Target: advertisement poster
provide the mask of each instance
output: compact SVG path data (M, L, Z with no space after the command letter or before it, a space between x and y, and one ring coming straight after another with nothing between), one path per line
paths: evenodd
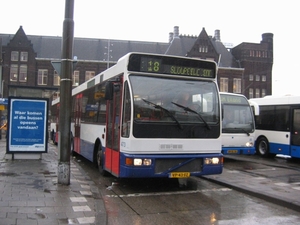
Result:
M9 97L8 112L9 116L8 120L8 124L7 153L43 153L47 152L47 132L48 110L48 99L35 99L21 98Z

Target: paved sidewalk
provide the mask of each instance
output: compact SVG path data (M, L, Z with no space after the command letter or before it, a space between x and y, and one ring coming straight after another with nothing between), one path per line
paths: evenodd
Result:
M0 143L0 225L45 225L68 224L106 224L107 219L103 200L95 183L71 160L71 184L67 186L63 185L57 184L57 173L58 165L57 147L50 144L48 146L48 153L42 154L42 159L6 159L6 140L1 138ZM202 176L204 178L239 191L273 202L300 212L300 175L298 171L292 170L284 170L279 177L276 171L272 176L272 171L261 169L244 171L230 170L224 168L223 173L219 175Z
M265 168L261 165L259 165L263 168L244 171L236 170L232 170L224 168L222 174L218 175L203 176L203 178L239 191L274 203L283 206L300 212L300 175L299 171L294 170L290 169L278 168Z
M72 224L106 224L106 215L103 200L94 182L71 160L71 180L70 185L62 185L57 183L57 175L58 163L57 148L49 144L48 153L42 154L42 159L6 159L6 139L0 139L0 225L41 225Z

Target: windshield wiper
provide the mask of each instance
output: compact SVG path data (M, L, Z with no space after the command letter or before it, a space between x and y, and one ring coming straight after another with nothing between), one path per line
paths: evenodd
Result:
M155 108L160 109L166 112L168 116L172 118L177 124L180 129L183 129L182 125L180 123L169 110L161 106L156 104L144 99L142 99L143 101L152 106Z
M204 123L208 130L211 130L211 128L204 118L197 112L193 110L188 107L184 106L174 102L170 102L173 104L185 110L186 111L193 113L199 116L199 117Z
M246 129L241 128L241 130L245 132L247 135L248 136L250 136L250 133L245 130Z

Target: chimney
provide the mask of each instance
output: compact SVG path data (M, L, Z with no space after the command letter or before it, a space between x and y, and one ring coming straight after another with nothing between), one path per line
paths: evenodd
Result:
M263 33L262 35L262 39L261 43L267 43L268 45L268 49L269 51L273 51L273 33Z
M174 26L174 38L179 38L179 26Z
M173 39L174 35L173 31L172 33L171 31L169 34L169 43L171 43Z
M273 33L263 33L262 36L262 42L266 42L273 43Z
M215 36L214 37L215 41L219 41L220 42L221 41L220 34L220 30L215 30Z

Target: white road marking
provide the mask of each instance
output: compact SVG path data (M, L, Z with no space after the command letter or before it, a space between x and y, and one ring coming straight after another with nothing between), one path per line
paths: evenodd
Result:
M72 207L74 211L74 212L85 211L91 211L90 207L86 205L84 206L74 206Z
M232 191L232 189L228 188L221 188L217 189L206 189L202 190L186 191L168 192L150 193L139 193L123 195L105 195L105 196L110 198L117 197L125 198L126 197L141 197L154 196L171 195L189 194L197 193L214 192L221 192Z
M86 198L84 197L70 197L70 200L73 202L87 202Z
M84 217L80 218L77 218L77 219L80 225L81 224L94 224L95 222L95 217Z

